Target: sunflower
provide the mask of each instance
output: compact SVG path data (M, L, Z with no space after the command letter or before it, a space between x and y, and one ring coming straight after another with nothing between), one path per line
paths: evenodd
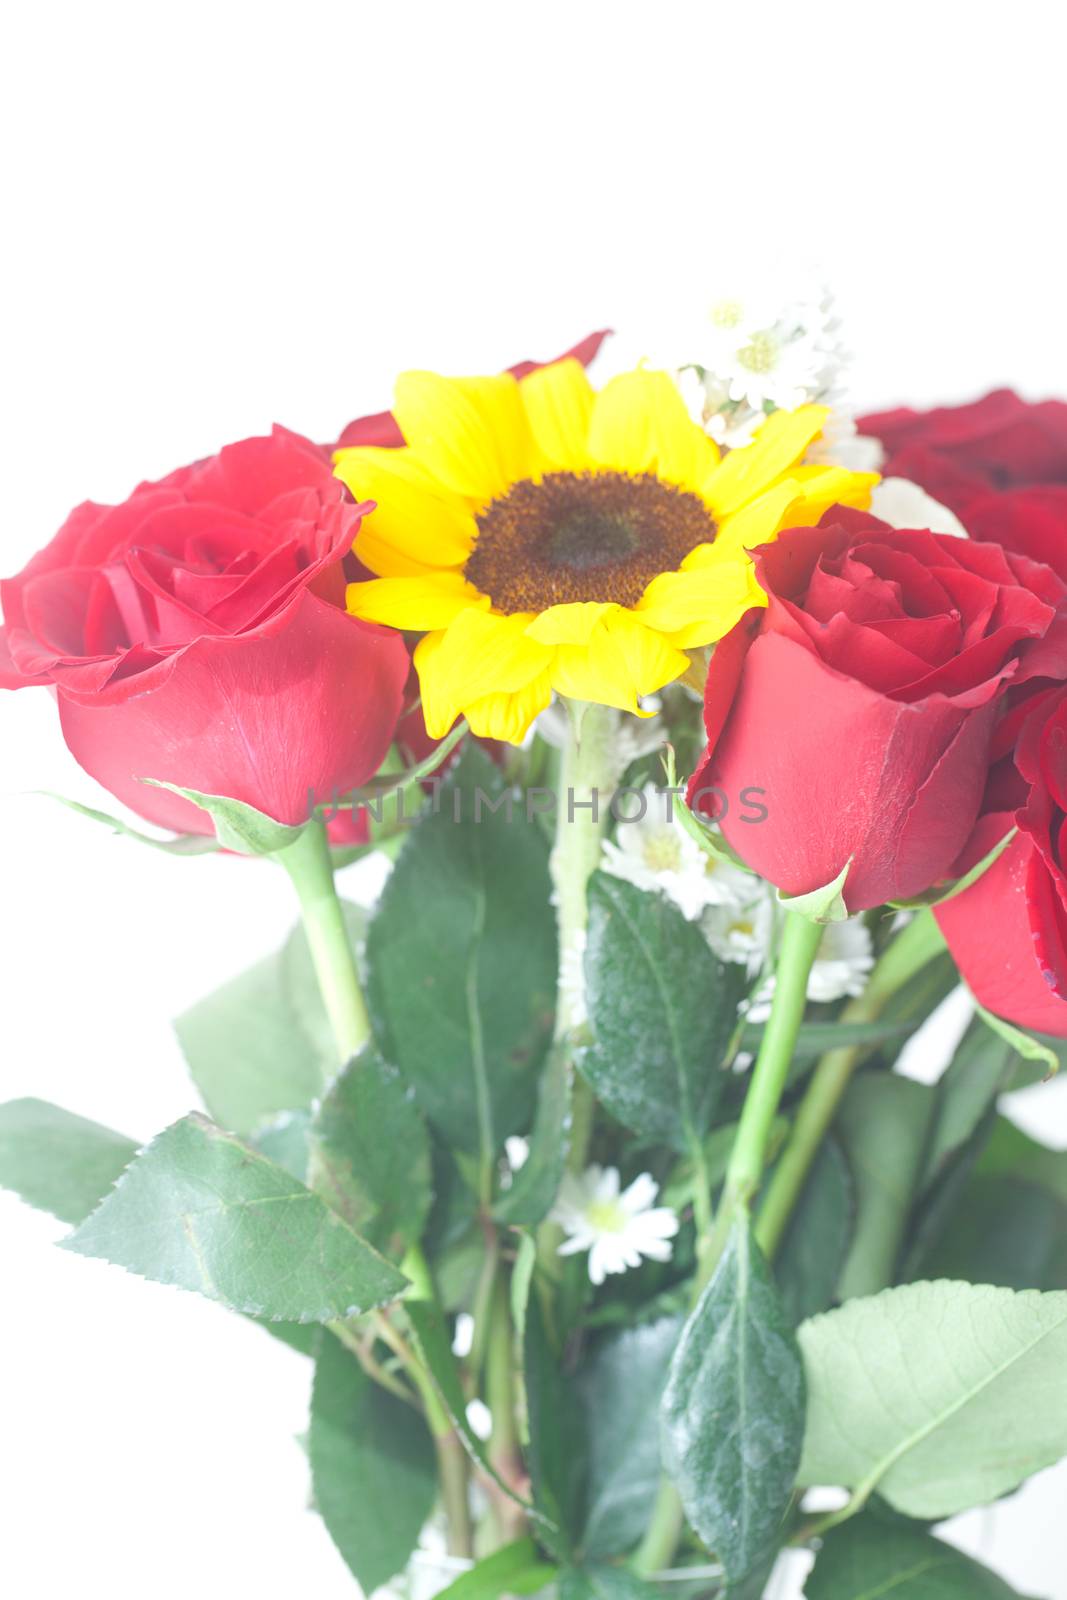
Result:
M396 386L395 414L407 445L401 448L356 447L337 451L336 472L358 497L378 504L362 524L354 550L376 579L348 586L348 609L359 618L423 634L414 654L430 736L442 737L462 713L476 734L517 743L554 694L640 713L640 700L682 675L691 664L686 652L718 641L749 608L766 604L746 551L791 526L814 523L833 502L866 508L876 476L799 463L829 414L816 405L770 414L750 444L723 455L692 418L668 373L643 369L623 374L595 392L579 362L566 359L518 379L510 375L453 379L426 372L404 373Z

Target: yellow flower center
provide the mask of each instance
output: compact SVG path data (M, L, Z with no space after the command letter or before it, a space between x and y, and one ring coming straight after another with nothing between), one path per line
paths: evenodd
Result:
M478 542L465 567L465 576L504 613L538 612L558 604L592 601L613 602L632 608L657 574L678 569L692 549L715 538L715 525L704 502L696 495L666 483L652 475L606 472L550 473L537 480L521 479L477 516Z
M643 854L646 867L655 872L678 870L681 864L681 851L680 840L674 832L665 828L649 835L644 842Z
M625 1230L627 1223L627 1215L617 1200L595 1201L587 1207L587 1216L590 1223L599 1233L620 1233Z
M722 329L728 329L736 327L740 324L743 314L743 308L740 302L735 300L724 300L714 304L710 311L710 319L713 325Z
M738 350L736 358L740 365L755 374L764 374L773 370L778 358L778 343L770 332L759 332L753 334L748 344Z

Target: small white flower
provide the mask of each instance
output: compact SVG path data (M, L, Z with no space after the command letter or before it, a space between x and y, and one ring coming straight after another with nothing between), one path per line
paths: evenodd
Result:
M645 890L662 892L677 905L688 920L697 920L708 906L731 904L750 895L756 880L733 865L710 856L682 827L677 816L678 797L649 783L641 791L643 806L639 811L636 795L627 795L619 809L633 812L633 819L619 822L615 842L605 842L602 863L604 870Z
M621 1194L619 1170L592 1165L579 1176L566 1174L550 1216L569 1236L559 1247L560 1256L589 1251L588 1271L591 1282L600 1286L606 1277L640 1265L643 1257L659 1261L669 1261L672 1251L671 1241L679 1227L677 1214L669 1207L653 1207L659 1187L648 1172L640 1175Z
M875 962L870 932L862 918L857 917L826 925L808 980L807 999L817 1003L825 1003L861 994L866 986L868 976ZM769 1016L775 981L772 975L761 988L748 1011L748 1020L762 1023Z
M512 1172L517 1172L527 1161L529 1154L529 1141L519 1136L510 1136L505 1141L504 1146L506 1159Z
M723 961L744 965L750 978L755 978L765 965L774 939L776 920L775 899L769 885L758 879L746 879L749 886L747 895L707 909L701 919L701 928L713 952Z

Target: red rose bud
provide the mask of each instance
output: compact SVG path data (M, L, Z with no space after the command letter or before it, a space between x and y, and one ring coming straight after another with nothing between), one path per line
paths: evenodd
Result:
M971 887L941 904L934 913L953 956L972 993L987 1010L1025 1028L1067 1038L1067 790L1067 689L1057 688L1034 697L1027 707L1011 765L1013 784L999 771L989 797L998 805L1015 790L1021 799L1015 810L990 810L981 817L958 869L964 872L981 860L1015 823L1019 834Z
M83 504L19 575L0 584L6 627L0 630L0 686L55 685L65 741L80 764L131 809L163 827L190 832L211 832L206 814L179 796L139 781L147 777L239 800L288 825L306 820L310 806L361 784L376 771L392 742L410 661L399 634L359 622L344 611L344 561L366 507L356 506L315 445L279 428L270 437L245 440L155 483L143 484L119 507Z
M867 514L834 507L818 527L791 530L754 552L758 579L768 596L767 610L751 612L715 650L705 694L708 751L688 790L691 807L715 818L722 795L761 792L768 817L755 823L731 806L719 819L726 838L748 864L790 897L832 884L851 859L843 900L850 912L918 895L945 877L973 829L987 777L991 737L1006 688L1036 677L1067 677L1067 586L1047 568L1001 548L920 530L895 531Z

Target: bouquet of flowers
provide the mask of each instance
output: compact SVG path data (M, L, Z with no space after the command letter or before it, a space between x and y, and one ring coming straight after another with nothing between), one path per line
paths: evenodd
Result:
M800 300L728 299L627 367L597 333L557 360L480 377L401 374L392 411L353 421L329 447L279 428L137 487L122 505L83 504L2 592L0 684L51 686L68 750L128 813L76 808L141 845L189 857L230 851L290 879L301 921L283 949L181 1016L175 1025L201 1105L145 1144L37 1099L0 1107L0 1181L74 1226L63 1247L217 1301L307 1355L311 1392L307 1449L314 1504L361 1589L425 1594L428 1559L451 1600L558 1591L563 1600L763 1596L783 1550L809 1551L808 1600L902 1595L1009 1596L1005 1583L939 1538L934 1524L1003 1495L1067 1453L1067 1158L1028 1139L998 1111L998 1096L1053 1072L1067 1035L1067 405L994 392L972 405L851 417L833 308L820 292ZM917 1033L962 980L974 1005L939 1074L906 1071ZM341 897L336 873L372 853L389 864L372 907Z

